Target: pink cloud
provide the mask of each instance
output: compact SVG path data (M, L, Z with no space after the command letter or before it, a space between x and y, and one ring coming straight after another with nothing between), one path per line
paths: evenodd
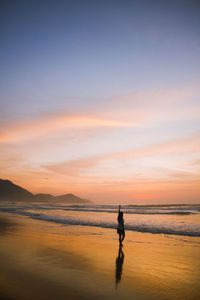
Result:
M91 168L95 167L103 161L114 160L124 160L135 159L143 157L155 156L159 154L165 155L170 153L174 155L188 153L199 152L200 146L200 135L197 135L190 137L179 139L174 140L162 143L159 143L155 145L143 147L132 149L126 151L116 152L107 153L91 157L74 160L66 161L53 164L46 165L43 167L53 172L71 175L80 175L84 171L86 171Z
M6 125L8 126L1 130L0 137L0 142L16 142L26 140L30 140L44 136L54 134L58 132L73 129L85 129L102 127L105 128L113 128L128 127L135 126L135 122L122 121L118 120L107 119L96 116L67 115L63 114L44 116L43 118L22 123Z
M137 93L130 95L105 99L99 102L92 110L85 111L85 114L79 113L70 114L66 113L48 114L29 121L10 124L1 125L0 142L20 142L20 141L36 139L49 135L55 135L59 132L74 129L106 128L135 127L139 126L144 123L148 123L175 120L183 120L197 118L199 117L200 107L197 103L191 103L191 99L199 95L199 90L194 89L176 90L178 89L159 90L153 92Z

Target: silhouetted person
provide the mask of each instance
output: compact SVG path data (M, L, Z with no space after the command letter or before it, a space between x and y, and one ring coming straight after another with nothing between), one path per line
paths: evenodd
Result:
M122 250L122 246L120 245L119 244L119 249L117 258L116 259L116 289L117 287L117 286L120 282L122 274L122 270L124 258L124 254Z
M121 205L119 205L118 217L118 221L117 232L119 235L119 241L121 247L123 241L125 237L124 223L123 212L120 211Z

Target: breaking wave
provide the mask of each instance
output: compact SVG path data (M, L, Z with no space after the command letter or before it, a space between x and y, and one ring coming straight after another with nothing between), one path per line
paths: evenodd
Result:
M0 206L0 211L5 212L14 213L19 215L23 215L29 217L33 219L56 223L66 225L71 225L88 226L105 228L116 229L116 208L112 209L108 207L107 209L102 207L98 208L94 207L57 207L36 206L10 207L4 207ZM169 210L165 211L160 211L157 206L156 210L152 211L148 210L148 212L143 209L143 213L137 208L138 212L128 209L123 209L124 213L129 215L130 217L125 219L125 229L127 230L141 232L145 233L160 234L187 236L200 237L200 224L196 223L187 222L183 222L173 223L172 221L168 220L164 222L159 222L154 219L142 219L142 216L137 218L131 218L130 214L134 214L159 215L166 215L165 219L168 218L167 215L181 215L187 219L187 215L196 213L193 211L173 211L169 212ZM87 212L87 214L81 213L82 214L67 215L67 211L68 212ZM104 213L101 218L95 218L92 213ZM114 217L110 218L109 217L104 218L106 212L109 214L113 213ZM62 216L57 213L58 210L64 212L66 215ZM90 218L87 217L90 213ZM153 215L152 218L156 218ZM51 213L53 210L53 214Z

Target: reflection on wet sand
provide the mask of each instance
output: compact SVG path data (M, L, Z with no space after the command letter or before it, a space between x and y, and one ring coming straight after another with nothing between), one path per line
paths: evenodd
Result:
M9 220L5 218L0 217L0 235L7 233L9 231L11 231L15 229L16 224Z
M122 275L122 271L124 259L124 254L122 250L122 245L119 244L118 257L117 255L116 262L116 274L115 272L116 278L116 288L117 288L121 280Z
M89 300L94 299L98 300L102 299L121 299L122 293L115 295L113 285L113 273L107 273L113 266L114 254L112 250L113 244L105 242L101 243L98 236L94 235L94 230L89 228L87 230L87 234L80 234L86 232L84 228L79 228L58 226L54 224L49 224L37 221L31 221L27 218L20 217L20 222L16 223L18 230L9 230L9 233L1 236L0 258L0 299L31 300L40 299L44 300L49 299ZM78 235L72 234L73 230L75 234L79 231ZM112 246L109 252L109 245ZM102 252L105 254L102 259ZM95 230L96 235L98 230Z
M181 240L175 241L164 236L127 232L126 249L117 246L118 242L115 230L77 226L63 226L49 222L31 220L27 217L5 214L0 214L0 225L1 229L0 242L0 299L31 300L63 299L78 300L108 300L157 299L161 300L168 299L186 300L200 299L199 280L200 271L198 239L190 239L192 243Z

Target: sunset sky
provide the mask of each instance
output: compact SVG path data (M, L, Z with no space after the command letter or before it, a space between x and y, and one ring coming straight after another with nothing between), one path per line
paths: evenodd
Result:
M2 0L0 7L0 178L10 180L34 193L50 193L54 194L73 193L80 197L90 199L98 203L126 203L130 204L171 203L200 203L200 2L192 0L169 1L159 0L112 0L72 0L38 0L10 1Z

